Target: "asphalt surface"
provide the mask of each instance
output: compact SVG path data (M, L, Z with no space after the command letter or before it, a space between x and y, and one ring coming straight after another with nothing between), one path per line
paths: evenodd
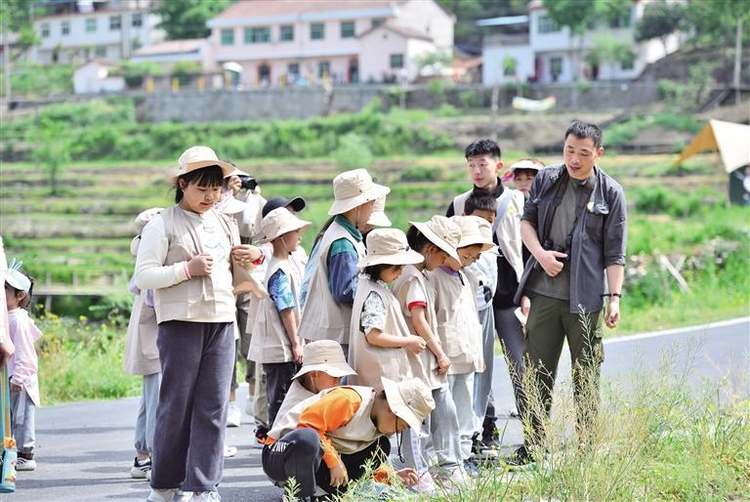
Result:
M18 473L16 494L0 496L0 500L47 501L103 501L107 500L144 501L149 493L148 483L130 478L129 469L133 461L133 432L138 403L137 399L123 399L115 401L81 403L41 408L37 415L37 471ZM666 371L689 373L687 384L696 394L718 384L725 390L718 394L744 398L750 397L750 317L710 325L606 340L603 379L623 385L626 390L632 376ZM238 456L226 460L223 478L219 490L224 501L281 501L282 492L268 482L260 466L260 451L249 446L253 430L250 416L243 416L243 425L239 428L228 429L227 444L239 447ZM495 366L495 396L499 414L512 408L512 393L504 361L499 357ZM520 422L504 416L498 424L501 429L507 424L504 440L505 447L509 449L521 441ZM558 381L568 379L570 365L566 347L558 374ZM242 410L247 396L247 386L238 389L238 398Z

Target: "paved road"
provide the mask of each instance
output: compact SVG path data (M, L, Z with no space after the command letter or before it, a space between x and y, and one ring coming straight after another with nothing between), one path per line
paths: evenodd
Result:
M146 482L131 479L128 472L134 454L132 446L133 424L137 409L137 399L123 399L115 401L63 405L40 409L37 417L38 469L33 472L19 473L18 492L13 495L0 496L0 500L47 501L102 501L107 500L144 501L149 491ZM748 377L750 366L750 317L706 326L606 340L604 378L625 383L633 372L654 372L661 369L664 357L674 372L691 365L693 369L689 384L697 393L705 388L706 382L729 382L735 394L745 397L750 396ZM259 451L250 449L251 425L247 423L240 428L228 430L228 442L241 450L235 458L227 459L220 492L225 501L264 501L281 499L281 491L269 484L261 470ZM511 391L504 362L498 359L495 381L496 399L501 411L512 402ZM508 447L522 439L518 420L509 420L505 440ZM565 353L559 375L563 377L569 373L569 360ZM242 406L247 396L247 386L238 391Z

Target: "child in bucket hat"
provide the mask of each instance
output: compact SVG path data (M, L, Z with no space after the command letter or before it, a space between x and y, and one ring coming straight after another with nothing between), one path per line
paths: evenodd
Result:
M273 423L303 356L302 344L298 336L299 319L299 288L301 281L299 271L290 260L290 256L299 246L301 233L310 227L311 223L298 218L283 206L269 212L261 222L261 243L271 242L273 249L273 255L267 266L265 285L269 295L263 302L252 330L253 335L248 352L248 358L263 366L266 376L269 413L269 423Z
M271 444L263 450L262 463L264 471L272 480L283 483L293 476L299 491L297 496L304 499L311 496L342 495L349 483L363 477L367 463L373 462L378 467L375 475L377 481L392 473L396 479L408 486L414 485L418 479L417 472L408 468L393 472L387 463L391 448L389 437L408 428L419 428L434 407L429 388L418 378L405 379L399 382L383 377L379 385L381 392L369 387L345 386L327 389L293 407L285 416L281 416L269 434Z

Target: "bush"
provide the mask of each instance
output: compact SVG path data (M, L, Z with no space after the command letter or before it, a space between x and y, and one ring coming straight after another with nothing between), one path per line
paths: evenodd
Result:
M333 156L339 168L344 169L367 168L371 166L373 161L373 155L365 139L361 136L355 133L349 133L342 137L339 142L339 146L333 154Z

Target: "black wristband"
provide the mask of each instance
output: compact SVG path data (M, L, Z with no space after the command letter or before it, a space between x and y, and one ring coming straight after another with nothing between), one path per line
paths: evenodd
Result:
M616 297L621 298L623 294L619 293L607 293L609 294L604 294L600 296L603 297Z

